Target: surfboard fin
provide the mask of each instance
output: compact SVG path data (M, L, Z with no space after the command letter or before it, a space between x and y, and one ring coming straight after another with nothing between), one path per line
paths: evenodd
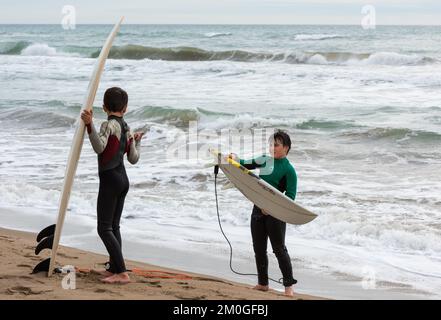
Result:
M40 231L38 235L36 241L39 242L44 238L54 235L55 231L56 224L52 224Z
M33 274L41 272L48 272L50 264L50 258L47 258L36 265L33 270L31 274Z
M49 236L44 238L43 240L39 242L35 249L35 255L38 255L42 250L47 249L52 249L54 239L54 235L53 234Z
M42 250L47 249L52 249L54 240L54 236L56 225L57 224L53 224L48 226L39 232L36 239L37 243L38 243L35 249L35 255L38 255ZM48 272L50 265L50 258L47 258L36 265L31 273L34 274L40 272Z

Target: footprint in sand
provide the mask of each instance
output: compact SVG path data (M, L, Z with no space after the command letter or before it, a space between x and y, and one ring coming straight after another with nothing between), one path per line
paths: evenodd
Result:
M200 281L206 281L222 283L228 285L233 286L233 284L226 281L225 281L218 279L211 278L199 277L195 277L192 279Z
M163 286L160 283L160 281L153 281L143 280L138 281L141 283L144 283L148 285L148 286L160 288Z
M78 257L74 256L70 256L66 254L62 253L58 253L58 256L69 259L78 259Z
M37 257L34 255L29 254L25 254L24 257L26 258L30 258L30 259L35 261L39 261L42 259L38 257Z
M194 289L195 289L195 287L189 286L183 286L182 288L189 290Z
M116 296L122 296L122 294L111 290L101 288L97 288L97 289L93 291L96 293L104 293Z
M231 297L223 293L218 290L217 290L214 292L218 295L217 296L224 298L229 298Z
M11 242L14 242L10 237L6 236L0 236L0 240Z
M206 296L202 295L203 296L187 297L179 295L175 295L176 298L184 300L205 300L206 298Z
M5 293L11 295L15 294L32 295L37 295L48 292L52 291L54 291L50 289L42 290L37 290L29 287L21 286L15 286L17 287L7 288L5 291Z
M188 290L191 289L195 289L195 287L189 286L190 285L186 282L177 282L178 285L179 283L182 287L183 288Z
M110 290L99 288L97 289L93 292L98 293L116 293Z
M29 276L25 276L19 275L20 276L14 275L2 275L1 274L0 279L4 279L7 280L11 279L24 280L22 279L28 280L32 280L33 278Z

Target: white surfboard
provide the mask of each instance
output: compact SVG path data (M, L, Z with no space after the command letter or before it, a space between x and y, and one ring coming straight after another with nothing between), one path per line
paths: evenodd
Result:
M235 161L223 155L216 150L212 149L210 150L220 168L235 187L246 197L258 207L264 210L272 216L287 223L298 225L306 224L316 218L317 215L302 207L297 204L291 199L262 179Z
M49 278L52 274L57 256L57 252L66 212L75 175L84 139L85 129L85 123L80 119L76 122L78 123L70 151L65 173L64 183L63 186L59 205L58 216L56 224L48 273ZM93 105L100 80L105 64L107 58L114 39L118 32L121 24L124 18L122 17L118 23L114 27L101 50L99 57L97 59L89 84L88 89L83 106L81 111L86 110L91 110Z

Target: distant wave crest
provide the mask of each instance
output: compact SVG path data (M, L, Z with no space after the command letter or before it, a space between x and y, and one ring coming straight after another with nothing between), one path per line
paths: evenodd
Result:
M210 33L205 33L204 36L210 38L222 37L226 36L230 36L233 34L229 32L208 32Z
M33 43L26 41L20 41L15 43L12 43L5 47L0 51L0 54L7 55L11 55L34 56L79 56L75 53L59 52L56 48L52 47L45 43Z
M333 34L299 34L295 36L295 40L300 41L323 40L332 39L344 38L344 36Z
M379 127L375 128L366 128L366 129L343 133L342 136L343 136L355 139L372 140L376 141L381 140L390 140L398 142L406 142L435 143L439 143L441 140L441 134L435 132L420 130L414 130L407 128L402 128Z
M112 48L108 58L115 59L132 59L139 60L143 59L173 61L212 61L221 60L245 62L280 62L292 64L339 64L346 65L355 64L378 65L417 65L428 64L437 62L437 60L432 58L418 55L410 55L391 52L365 53L339 52L302 52L280 53L253 52L241 50L215 51L210 51L198 48L190 47L158 48L135 45L126 45ZM98 57L99 51L92 53L92 57Z
M401 66L424 65L428 64L439 63L439 60L433 58L415 54L408 54L392 52L359 53L349 52L254 52L238 49L234 50L216 51L206 50L194 47L173 47L161 48L130 44L122 46L115 46L110 50L109 59L118 59L141 60L145 59L171 61L225 61L248 62L276 62L292 64L349 65L382 65ZM89 48L76 47L72 46L58 49L44 43L32 43L24 41L11 43L0 49L0 54L7 55L48 56L79 56L97 58L101 50L88 47Z

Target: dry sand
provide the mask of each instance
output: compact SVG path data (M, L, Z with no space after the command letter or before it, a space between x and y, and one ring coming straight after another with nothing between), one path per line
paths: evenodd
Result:
M100 268L100 264L105 262L109 259L105 256L69 247L60 246L58 265L71 265L85 269L86 272L76 272L75 277L75 290L63 289L62 284L67 274L54 274L51 278L47 278L45 273L31 274L33 267L39 262L49 256L49 250L42 251L38 257L34 254L36 234L0 228L0 299L100 299L131 299L138 300L142 299L161 300L187 299L198 300L233 300L237 299L260 300L299 299L308 300L321 298L300 294L296 294L294 298L289 298L276 291L262 292L253 290L250 286L204 275L188 273L129 260L126 261L128 269L157 270L169 272L179 275L177 278L160 278L130 273L132 282L126 285L104 284L100 282L101 276L92 272L87 272L87 269ZM182 274L191 278L179 278Z

